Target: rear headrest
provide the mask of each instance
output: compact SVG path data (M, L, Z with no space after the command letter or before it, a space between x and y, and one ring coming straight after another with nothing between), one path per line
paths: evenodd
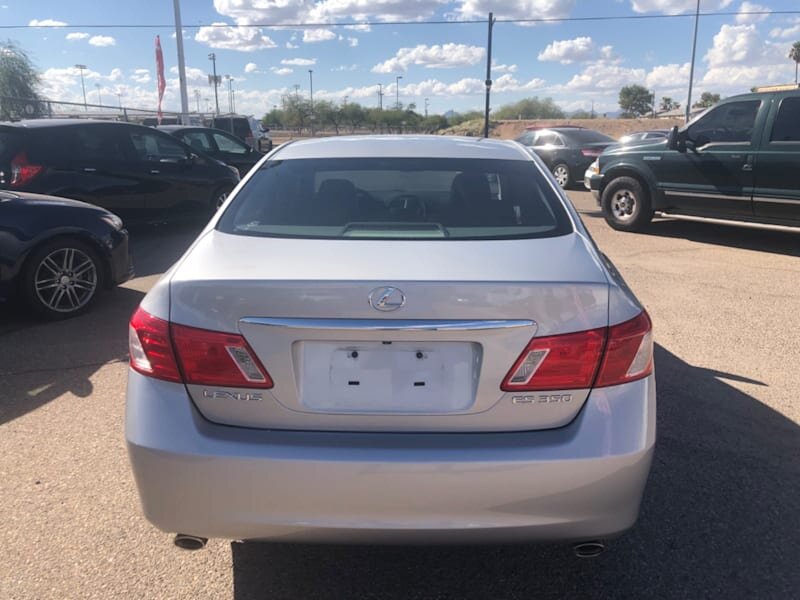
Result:
M489 202L491 193L488 180L486 174L480 173L462 172L455 177L451 185L451 195L455 203L460 204L483 204Z
M318 193L318 197L322 199L332 199L336 200L352 198L355 196L356 189L354 185L351 181L343 179L325 179L320 185Z

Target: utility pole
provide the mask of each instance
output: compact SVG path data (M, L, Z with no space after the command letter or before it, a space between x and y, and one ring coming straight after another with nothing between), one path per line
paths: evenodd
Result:
M216 57L215 53L210 53L207 58L212 61L212 67L214 91L215 105L216 110L215 114L218 116L220 113L219 109L218 90L218 85L220 81L218 78L216 71Z
M697 0L695 18L693 39L689 82L688 95L685 114L686 121L688 122L690 118L694 70L695 65L697 38L699 21L700 7L700 0Z
M95 86L97 90L98 96L98 105L102 105L101 86L99 83L96 83Z
M84 77L84 72L87 68L87 66L82 64L75 64L75 68L79 69L80 73L82 89L83 94L84 106L85 112L88 111L85 86Z
M655 119L656 117L656 92L657 91L653 90L652 97L653 97L652 104L652 118Z
M492 39L493 27L495 20L491 11L488 17L488 32L487 55L485 87L486 91L485 102L484 127L484 137L489 138L489 125L490 103L490 93L492 84L491 75L491 69Z
M294 85L296 100L299 101L299 93L300 85L298 84L294 84Z
M229 75L224 75L228 82L228 103L229 113L233 113L232 88L232 77Z
M399 80L403 79L403 76L396 76L396 110L400 111L399 94Z
M378 91L379 99L379 104L381 112L383 109L383 97L382 84L378 83L379 89L379 93Z
M189 108L185 69L185 63L183 41L183 35L180 8L179 0L173 0L177 51L179 78L179 82L181 101L181 114L180 119L182 124L187 125Z
M312 138L314 135L314 112L313 89L313 69L308 70L309 75L310 95L310 129Z
M200 113L200 104L201 94L199 90L195 88L194 93L196 100L196 105L197 113Z
M428 110L429 102L429 98L426 97L424 100L424 110L425 118L429 117L428 116Z
M118 98L118 103L120 110L122 110L122 106L121 99L122 93L121 91L117 91L116 94Z

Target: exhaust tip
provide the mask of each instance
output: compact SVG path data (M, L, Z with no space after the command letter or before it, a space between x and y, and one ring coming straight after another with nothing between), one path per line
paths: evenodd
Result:
M604 543L597 541L592 541L590 542L586 542L574 545L573 550L576 557L581 558L594 558L603 554L606 548Z
M194 551L204 548L208 540L202 537L184 534L176 534L174 540L174 544L178 547L185 550Z

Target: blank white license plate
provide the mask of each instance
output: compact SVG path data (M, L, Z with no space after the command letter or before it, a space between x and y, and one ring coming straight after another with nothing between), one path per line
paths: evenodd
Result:
M302 342L300 353L300 402L306 409L319 412L350 413L442 414L466 411L474 402L480 358L480 346L467 342L414 343L410 342Z

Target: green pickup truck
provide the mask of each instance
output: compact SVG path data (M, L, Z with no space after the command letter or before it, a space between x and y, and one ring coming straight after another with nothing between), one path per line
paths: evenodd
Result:
M656 211L668 215L712 218L720 220L800 227L800 87L778 91L767 91L729 97L701 114L681 128L674 127L667 139L656 143L607 149L587 170L584 182L596 198L609 225L617 230L636 231L646 228Z

